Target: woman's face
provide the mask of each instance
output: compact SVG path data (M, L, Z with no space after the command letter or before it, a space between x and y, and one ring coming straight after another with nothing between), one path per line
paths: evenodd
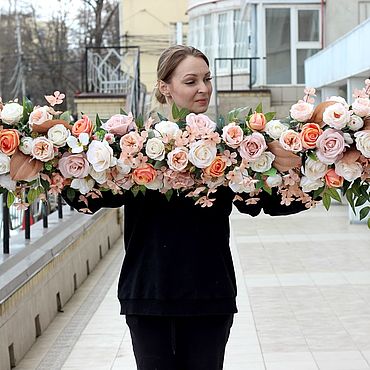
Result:
M161 91L166 97L169 104L175 103L180 108L187 108L189 111L197 114L206 112L211 98L212 90L211 78L209 68L204 60L200 57L187 56L175 69L171 77L171 81L168 83L161 81L160 86Z

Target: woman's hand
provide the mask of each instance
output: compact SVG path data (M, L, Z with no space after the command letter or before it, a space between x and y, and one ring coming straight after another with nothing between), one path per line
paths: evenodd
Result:
M268 147L271 152L275 155L275 159L273 165L278 171L282 172L286 172L291 169L302 166L302 162L301 157L291 152L284 149L279 142L275 140L274 142L268 143Z

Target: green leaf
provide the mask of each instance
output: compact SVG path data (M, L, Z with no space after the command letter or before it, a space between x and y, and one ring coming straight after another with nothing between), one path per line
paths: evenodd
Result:
M220 116L217 121L216 123L217 129L218 132L222 132L223 127L226 125L225 118L222 116Z
M325 191L330 195L330 197L338 201L339 202L341 202L341 198L336 189L334 188L329 188Z
M315 152L313 151L309 151L307 154L310 159L317 161L318 159L318 158Z
M370 230L370 217L367 222L367 225Z
M262 113L263 112L262 103L259 103L255 110L255 112L260 113Z
M15 200L15 196L13 192L9 191L8 190L7 197L7 207L10 208L12 204L13 204Z
M277 112L269 112L265 114L266 121L268 122L270 121L275 117L276 113Z
M356 208L357 207L361 206L367 202L367 197L361 196L359 197L358 197L355 203Z
M330 195L326 192L323 195L323 204L326 209L329 210L331 203L331 199Z
M159 116L160 121L168 121L168 119L164 116L158 112L157 111L158 118Z
M144 185L140 185L142 186L139 186L140 191L144 196L145 194L147 189Z
M70 123L70 121L71 113L68 111L63 112L60 116L59 119L63 120L69 123Z
M126 115L127 116L128 115L124 109L120 108L120 114L122 115Z
M37 196L37 190L35 188L31 188L28 192L27 195L27 199L29 204L31 204L36 200Z
M176 104L174 103L173 102L172 109L172 116L174 120L178 120L179 118L179 112L180 112Z
M273 167L271 167L268 171L264 172L263 175L268 176L275 176L277 173L277 169Z
M257 190L263 188L264 186L264 182L262 180L258 181L258 183L256 184L256 188Z
M101 128L102 122L98 114L96 114L95 130L97 131L98 130Z
M347 191L351 184L352 183L346 180L344 180L342 188L343 194L346 194Z
M315 190L313 194L313 198L316 199L320 196L325 189L325 186L320 187L319 189Z
M190 112L188 109L184 108L182 108L179 112L179 120L184 120L186 117Z
M74 200L75 196L75 190L69 187L67 190L67 198L72 202Z
M170 201L171 198L173 194L173 189L169 189L171 190L168 190L165 194L167 200Z
M349 203L355 215L356 213L354 202L354 197L352 189L351 188L347 190L346 195L347 200Z
M155 170L156 169L160 169L164 166L166 166L167 162L163 160L164 161L156 161L154 165Z
M272 189L269 187L264 183L263 186L263 190L265 191L270 195L272 195Z
M135 197L136 197L140 190L140 186L136 185L132 187L131 190L134 196Z
M360 220L364 219L369 214L370 210L370 206L369 206L362 208L360 212Z

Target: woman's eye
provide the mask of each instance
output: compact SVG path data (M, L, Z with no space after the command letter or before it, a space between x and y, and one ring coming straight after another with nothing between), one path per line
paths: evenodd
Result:
M193 81L186 81L185 84L192 84L195 82Z
M212 77L208 77L204 80L209 81L213 80L212 79Z

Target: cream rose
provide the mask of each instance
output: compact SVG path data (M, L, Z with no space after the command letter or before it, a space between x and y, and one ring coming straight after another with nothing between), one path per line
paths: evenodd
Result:
M293 130L289 129L282 133L279 139L279 141L283 149L294 152L298 152L302 150L302 141L299 134Z
M354 114L353 114L350 119L349 123L347 125L349 129L353 131L357 131L363 127L364 126L364 122L362 118Z
M49 109L46 105L42 107L35 107L33 111L30 115L29 118L29 125L32 130L33 125L42 125L45 121L50 120L54 117L49 113Z
M23 113L23 107L19 104L15 102L11 103L6 103L0 113L0 118L2 122L9 125L13 125L17 123L21 120Z
M288 127L284 124L282 123L278 120L272 120L266 123L265 132L272 138L276 140L278 140L283 132L287 131L288 129Z
M130 173L131 169L131 167L125 164L123 160L119 159L117 159L116 168L119 174L124 175L126 175Z
M370 131L359 131L361 132L357 132L354 134L356 143L356 147L366 158L370 158Z
M95 171L93 167L90 167L89 169L89 173L90 175L98 184L102 184L106 182L108 178L107 176L107 172L106 170L102 171L99 172Z
M324 181L321 179L312 179L305 176L303 176L300 181L300 185L303 191L303 192L308 193L312 191L316 190L323 186L324 186Z
M281 185L283 180L282 181L282 176L279 174L275 174L277 175L267 177L266 182L266 183L270 188L275 187L277 187Z
M87 151L86 155L89 162L93 167L95 171L99 172L103 171L116 164L116 160L113 155L113 150L106 141L102 142L101 141L93 140L90 144Z
M167 158L167 163L170 169L174 171L183 171L186 167L188 164L189 159L188 156L188 149L184 147L178 147L168 153Z
M192 164L199 168L205 168L209 166L216 157L217 151L216 145L211 144L206 142L202 140L200 140L190 144L189 160Z
M313 104L308 103L303 101L299 101L299 102L295 104L291 107L290 112L291 117L297 121L301 122L305 122L309 120L311 117L313 113L314 108Z
M362 167L360 163L356 162L351 163L347 163L343 161L338 161L335 165L335 171L338 175L343 177L346 180L351 182L360 177L361 177L362 171Z
M229 182L229 186L232 190L232 191L236 193L240 193L244 192L249 193L255 190L255 186L256 180L253 180L253 178L249 176L247 172L242 172L239 168L235 168L233 172L233 176L231 180Z
M305 162L305 166L302 169L302 173L307 177L312 180L316 180L324 177L328 169L328 166L324 163L318 160L315 160L308 157Z
M44 137L38 137L33 140L32 146L31 153L34 158L39 160L43 162L51 161L54 157L54 147L52 142L48 139Z
M145 150L146 153L149 158L160 161L164 159L165 155L165 147L162 141L158 138L154 137L155 138L148 139L146 143Z
M49 129L47 135L48 135L48 139L57 147L61 147L65 145L67 141L67 140L71 133L70 132L63 124L57 124Z
M349 105L346 100L342 97L338 96L332 96L326 99L328 100L325 101L331 101L335 102L340 103L344 106L346 110L349 110Z
M22 137L20 141L19 149L22 153L26 155L30 155L32 150L32 146L33 140L31 137Z
M268 171L272 166L272 162L274 161L275 157L274 153L268 152L263 152L260 157L255 160L250 161L250 164L249 162L250 167L253 171L262 173Z
M370 115L370 102L369 98L364 98L358 97L360 98L356 98L354 102L352 104L352 109L356 115L360 116L361 117L365 117Z
M222 128L222 137L225 143L232 148L236 149L241 143L243 139L244 136L242 128L234 122L232 122Z
M340 103L336 103L331 105L326 108L323 114L323 121L329 126L335 129L341 130L342 129L351 121L350 112Z
M71 188L78 190L82 194L86 194L92 190L94 186L95 182L93 179L73 179L70 186L71 186Z
M173 138L180 130L180 129L177 123L169 121L161 121L154 126L154 128L161 136L166 135Z
M0 152L0 175L2 175L8 173L10 169L10 157L6 155L5 154Z
M255 132L252 133L252 134L245 137L240 146L238 150L242 158L248 160L255 160L267 149L267 145L265 141L264 137L261 133Z

